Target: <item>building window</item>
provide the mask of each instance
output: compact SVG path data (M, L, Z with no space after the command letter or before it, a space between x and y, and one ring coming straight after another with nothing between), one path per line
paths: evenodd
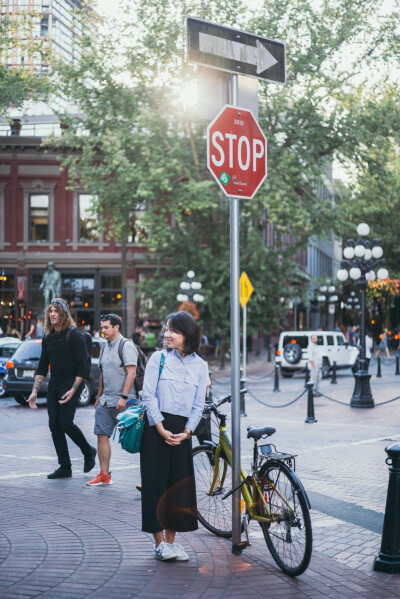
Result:
M93 203L96 199L96 197L88 194L79 194L79 241L97 241L99 238L99 232L97 228L97 217L93 210Z
M48 18L42 18L40 24L40 36L43 37L47 37L48 33Z
M120 315L122 294L121 291L121 275L102 275L101 278L100 306L103 313L107 311Z
M30 221L29 238L30 241L48 241L49 237L49 195L39 194L31 194L29 200Z

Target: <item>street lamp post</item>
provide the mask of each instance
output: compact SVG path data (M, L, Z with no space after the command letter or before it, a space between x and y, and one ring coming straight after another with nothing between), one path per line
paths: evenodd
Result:
M202 284L195 278L195 273L193 270L189 270L186 275L187 279L182 281L180 284L180 288L184 293L180 292L176 298L179 302L192 301L196 303L200 303L204 301L204 296L197 292L202 288Z
M317 298L318 302L323 303L321 302L326 302L326 311L325 324L327 331L329 328L328 324L329 312L329 306L333 304L338 300L338 296L336 294L336 289L334 285L330 284L331 285L324 285L319 288L321 294Z
M375 238L370 241L366 238L370 230L368 224L362 223L357 228L358 238L356 242L352 239L347 240L347 245L343 251L344 259L340 264L341 268L336 275L341 282L347 280L348 276L355 281L358 281L360 305L360 353L359 368L355 374L355 384L350 406L361 408L371 408L375 406L370 387L370 375L368 371L365 352L366 318L366 290L368 281L374 281L376 277L383 280L389 277L388 272L384 267L386 263L382 257L383 251L379 244L379 240ZM373 270L380 266L376 274Z

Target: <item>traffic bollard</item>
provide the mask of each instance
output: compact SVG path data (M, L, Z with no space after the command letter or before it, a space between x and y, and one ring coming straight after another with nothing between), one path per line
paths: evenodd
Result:
M271 362L271 346L269 343L268 348L268 362Z
M379 554L374 561L374 570L380 571L393 574L400 573L400 444L396 443L385 448L385 450L388 456L386 462L389 467L389 479L384 520L382 536L381 547Z
M308 382L307 385L308 394L307 411L307 416L305 420L305 423L313 423L318 421L315 419L314 408L314 402L313 389L314 385L312 382Z
M308 365L306 365L305 372L305 382L304 386L306 389L308 383L310 379L310 371L308 367Z
M279 364L275 364L274 381L274 385L273 392L280 392L279 385Z
M336 361L334 361L333 364L332 373L331 384L337 384L336 373Z
M400 368L399 370L400 364L400 360L399 355L396 355L396 368L395 375L400 375Z
M245 408L245 401L246 383L246 379L242 378L240 380L240 414L243 416L247 416Z
M382 378L381 369L381 359L378 355L377 362L377 373L376 377L378 378Z

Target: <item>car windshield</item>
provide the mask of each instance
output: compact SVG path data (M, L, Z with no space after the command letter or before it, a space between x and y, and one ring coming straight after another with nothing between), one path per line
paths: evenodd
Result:
M19 347L12 358L16 361L35 360L40 360L41 350L42 346L41 341L24 341Z
M303 349L307 348L308 346L308 336L302 335L286 335L284 338L283 343L283 347L284 347L288 344L292 343L293 344L297 344Z

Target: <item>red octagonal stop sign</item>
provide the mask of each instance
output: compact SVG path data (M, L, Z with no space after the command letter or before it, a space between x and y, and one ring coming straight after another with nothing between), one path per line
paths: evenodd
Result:
M207 166L227 196L232 197L253 198L256 192L266 177L267 171L267 142L263 133L251 111L247 109L226 105L210 124L207 129Z

